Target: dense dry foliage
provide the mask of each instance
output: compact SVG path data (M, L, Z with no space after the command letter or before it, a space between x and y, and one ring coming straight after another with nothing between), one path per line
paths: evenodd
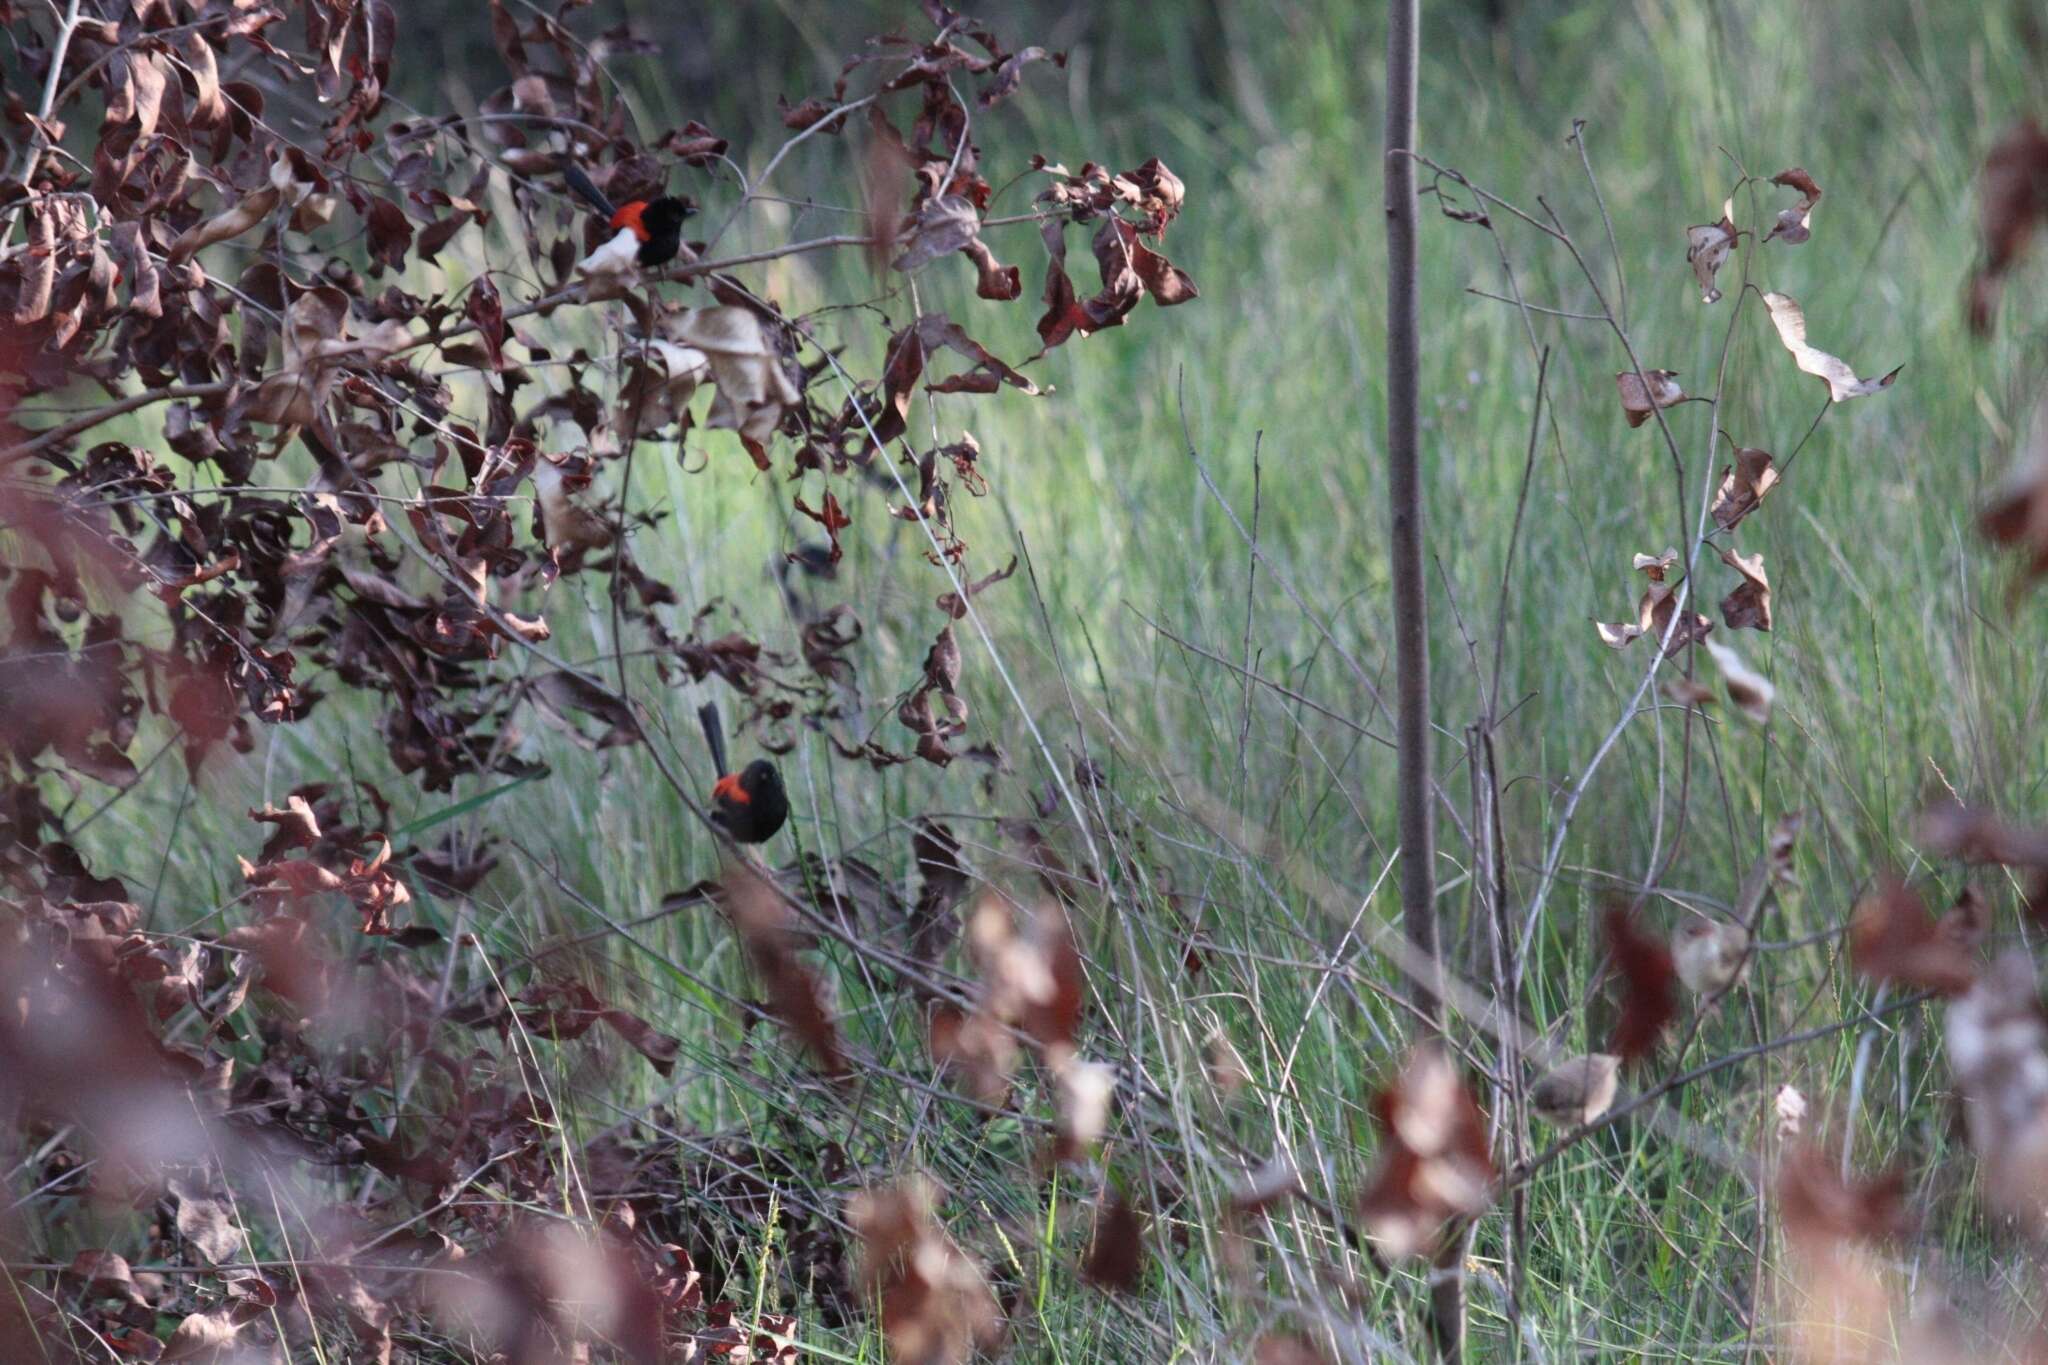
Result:
M955 500L986 492L976 440L919 443L908 418L919 392L1041 397L1041 386L917 297L916 272L970 270L990 307L1022 299L1023 268L1000 260L985 226L1034 225L1044 254L1040 339L1045 350L1197 292L1160 251L1183 186L1157 159L1124 174L1039 160L1002 171L1029 202L1000 220L973 130L1057 52L1007 48L989 28L931 2L920 37L886 34L849 59L834 89L781 110L784 143L752 183L708 127L639 128L604 63L651 46L628 28L589 33L571 0L555 12L491 3L506 82L473 116L410 113L386 99L407 16L392 0L0 6L15 49L6 95L15 142L0 190L0 473L4 898L0 1089L34 1185L3 1230L15 1278L0 1313L6 1359L263 1359L307 1348L388 1361L396 1336L504 1359L794 1360L796 1324L707 1299L693 1255L708 1254L693 1208L735 1198L797 1248L788 1274L841 1315L872 1298L898 1359L945 1361L1001 1330L982 1271L934 1226L935 1192L912 1176L831 1210L781 1208L774 1151L723 1150L678 1163L657 1110L559 1154L563 1125L532 1052L605 1030L667 1076L679 1045L634 1008L543 962L484 963L490 989L451 994L453 958L483 951L415 917L422 897L461 900L497 863L491 843L404 841L375 786L314 784L256 811L228 905L174 930L121 881L92 872L70 836L85 782L123 792L138 781L138 730L167 724L192 778L269 727L367 703L394 769L434 793L470 777L545 778L514 741L534 721L594 749L645 744L650 714L628 687L626 651L653 656L659 680L722 681L763 749L785 751L800 726L873 767L975 756L952 624L1017 566L984 567ZM1076 1052L1081 967L1056 904L1019 933L997 899L972 918L979 995L932 976L969 883L947 827L919 836L924 888L901 978L933 1011L934 1053L992 1106L1028 1044L1056 1083L1059 1119L1049 1161L1085 1162L1105 1123L1113 1075ZM753 464L819 532L785 570L809 581L800 658L775 652L641 567L632 545L661 520L631 502L635 457L685 455L694 424L733 431ZM881 514L917 524L927 542L935 643L897 708L905 742L856 729L855 607L825 600L848 528ZM803 865L778 879L735 852L718 882L675 899L723 905L777 1017L829 1081L852 1074L802 917L861 870ZM837 138L865 213L860 232L724 259L718 241L796 144ZM559 186L578 175L619 206L658 197L677 176L731 205L723 222L650 267ZM864 252L884 279L878 298L793 317L746 278L773 257L834 248ZM579 574L602 581L617 635L618 670L573 667L550 652L550 596ZM87 1246L41 1270L33 1264L121 1208L157 1211L146 1246ZM1086 233L1101 285L1085 296L1068 270L1068 231ZM100 426L140 410L160 441L95 441ZM879 329L880 374L847 372L861 329ZM52 423L36 400L60 393L77 414Z

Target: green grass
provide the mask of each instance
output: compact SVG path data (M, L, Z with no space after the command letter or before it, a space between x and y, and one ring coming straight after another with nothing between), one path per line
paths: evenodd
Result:
M188 924L233 894L220 869L261 842L242 812L304 781L376 780L410 831L500 835L505 863L468 904L424 908L510 960L613 923L633 926L558 957L684 1040L673 1086L591 1044L535 1044L565 1116L586 1135L657 1099L679 1133L803 1153L839 1141L856 1173L925 1168L950 1188L954 1234L1019 1288L1018 1358L1062 1362L1243 1358L1252 1337L1348 1284L1353 1351L1391 1341L1420 1354L1418 1276L1376 1272L1305 1204L1276 1214L1238 1270L1223 1243L1234 1155L1290 1151L1315 1196L1339 1204L1363 1181L1375 1145L1365 1107L1411 1029L1383 992L1398 980L1340 921L1394 918L1392 773L1391 724L1340 659L1389 684L1382 430L1378 33L1366 7L1314 2L1249 35L1240 85L1140 23L1121 40L1164 57L1118 78L1035 75L1012 117L984 134L988 164L1162 155L1187 180L1189 210L1167 243L1203 298L1054 352L1038 375L1052 396L938 400L931 427L980 439L993 493L956 509L979 573L1021 551L1029 570L977 600L989 634L961 627L977 737L996 741L1012 770L854 767L807 733L786 760L802 847L909 876L909 820L945 812L991 881L1028 885L997 824L1085 751L1109 774L1085 817L1117 887L1078 909L1094 994L1087 1051L1126 1068L1109 1169L1182 1188L1141 1297L1115 1302L1077 1282L1091 1191L1034 1177L1031 1129L931 1097L916 1005L844 944L822 951L853 1044L918 1084L870 1072L848 1106L817 1087L781 1040L737 1021L749 977L724 924L702 909L657 918L662 896L714 871L714 851L636 752L581 753L540 728L522 742L554 774L512 790L485 779L430 797L388 772L364 705L334 706L187 787L174 756L90 831L93 856L158 899L160 927ZM1497 34L1460 15L1431 17L1421 125L1425 153L1530 211L1547 202L1591 263L1644 361L1708 393L1741 271L1804 302L1818 343L1868 372L1906 365L1893 390L1831 411L1740 542L1767 557L1778 627L1735 643L1780 689L1769 732L1723 717L1695 747L1683 839L1661 886L1726 904L1782 811L1815 812L1764 938L1789 941L1839 922L1873 874L1914 865L1908 816L1941 787L2022 815L2040 810L2043 622L1975 535L1972 520L2043 373L2040 275L2015 281L1996 341L1967 337L1959 297L1973 255L1972 169L2004 123L2042 103L2045 66L2024 6L1643 4L1525 7ZM1438 764L1461 819L1470 811L1460 740L1483 703L1458 623L1504 657L1499 751L1512 907L1534 888L1560 798L1628 701L1649 649L1605 650L1589 622L1627 617L1637 590L1628 557L1678 541L1673 467L1654 427L1625 428L1612 378L1628 361L1605 324L1538 316L1537 341L1551 350L1546 408L1499 640L1493 624L1533 407L1537 359L1514 309L1461 291L1509 292L1485 232L1425 216L1424 372ZM1524 1331L1546 1356L1719 1361L1742 1356L1761 1208L1743 1181L1634 1123L1580 1145L1529 1186ZM1716 1074L1680 1095L1674 1111L1749 1150L1777 1085L1798 1084L1820 1130L1866 1165L1903 1162L1931 1207L1915 1264L1996 1281L2012 1250L1975 1211L1931 1014L1915 1011ZM1579 807L1531 966L1529 1012L1573 1046L1598 1042L1611 1014L1595 995L1598 896L1637 884L1675 836L1682 723L1666 710L1637 717ZM764 571L795 533L784 489L720 436L639 460L634 498L670 513L634 549L693 601L723 598L744 628L793 653L796 638ZM899 745L893 698L915 679L945 583L881 492L857 491L842 589L869 629L855 653L868 724ZM1805 247L1742 247L1718 306L1702 307L1684 260L1684 227L1708 220L1738 177L1798 164L1827 188ZM1827 945L1766 956L1751 988L1703 1026L1693 1061L1848 1014L1871 997ZM1820 403L1751 297L1735 330L1719 422L1744 443L1788 453ZM731 1297L802 1312L826 1359L879 1359L857 1322L830 1330L765 1267L786 1251L734 1221ZM1522 292L1543 307L1594 312L1589 286L1557 245L1495 213ZM978 305L944 263L919 284L1006 357L1028 353L1033 304ZM601 583L567 581L547 603L562 656L607 659L610 617ZM1460 965L1481 963L1463 840L1442 830L1445 938ZM667 723L654 742L704 784L691 715L703 691L633 676ZM1703 403L1671 409L1689 526L1703 478L1724 459ZM1202 1080L1202 1042L1221 1026L1251 1063L1250 1091L1226 1106ZM1472 1292L1475 1355L1508 1357L1502 1300L1482 1273ZM788 265L759 277L795 304L861 278ZM831 194L849 149L822 139L785 185ZM747 219L738 250L831 229L827 215ZM1616 262L1568 129L1577 116L1614 227ZM794 1188L833 1209L856 1181L804 1174ZM1028 228L998 246L1035 283L1038 248ZM1216 828L1231 811L1271 842L1247 853ZM1197 650L1242 663L1316 705L1256 685ZM1473 1249L1490 1274L1504 1246L1496 1214ZM756 123L735 141L758 167L776 132ZM1320 906L1298 868L1342 886L1348 904ZM1708 602L1735 582L1709 560L1699 575ZM1870 1044L1860 1104L1848 1099L1859 1039ZM1221 502L1258 533L1259 571ZM857 374L878 368L871 336L846 357ZM1184 962L1190 930L1208 944L1199 973ZM1027 1079L1024 1111L1044 1117L1050 1100ZM853 937L890 942L895 925L857 924ZM1760 186L1764 217L1791 196Z

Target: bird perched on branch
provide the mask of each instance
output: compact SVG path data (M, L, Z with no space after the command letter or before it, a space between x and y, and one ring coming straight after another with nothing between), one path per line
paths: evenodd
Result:
M756 759L736 773L729 769L720 713L715 704L707 704L699 708L699 718L718 777L711 792L711 820L733 840L746 845L767 842L782 828L789 814L789 802L777 765L764 758Z
M1611 1107L1617 1095L1619 1058L1613 1054L1597 1053L1568 1059L1538 1080L1529 1092L1530 1105L1538 1117L1559 1128L1574 1128L1594 1122Z
M617 206L572 162L562 171L568 187L604 218L615 235L579 263L578 269L587 274L620 273L634 266L651 269L667 264L680 253L682 224L696 209L687 199L666 195L650 200L635 200Z

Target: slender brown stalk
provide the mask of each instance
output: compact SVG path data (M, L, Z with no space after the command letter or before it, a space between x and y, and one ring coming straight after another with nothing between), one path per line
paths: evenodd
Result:
M1388 253L1387 392L1390 546L1397 687L1398 791L1403 932L1420 957L1437 965L1419 1003L1427 1016L1440 1020L1440 953L1434 891L1434 839L1431 794L1430 690L1419 441L1419 325L1416 185L1412 153L1416 140L1420 14L1420 0L1391 0L1387 52L1384 190ZM1430 1278L1429 1333L1442 1360L1462 1360L1465 1321L1462 1264L1466 1237L1463 1231L1448 1238Z
M1436 955L1437 936L1433 900L1433 831L1430 798L1429 672L1419 448L1419 325L1414 162L1406 155L1415 141L1419 0L1396 0L1391 7L1387 67L1385 194L1388 251L1387 394L1390 542L1397 677L1397 734L1402 860L1400 883L1404 931L1411 942L1428 957Z

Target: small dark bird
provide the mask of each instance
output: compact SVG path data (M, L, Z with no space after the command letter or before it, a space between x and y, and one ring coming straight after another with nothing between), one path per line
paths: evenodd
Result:
M627 260L649 270L666 264L675 258L680 250L682 224L696 210L689 200L668 195L650 200L635 200L616 207L579 167L572 163L564 167L564 180L571 189L605 219L616 235L583 262L585 271L623 268Z
M743 844L765 843L781 829L789 815L789 802L777 765L764 758L754 760L737 773L729 770L720 714L716 704L706 704L699 709L699 717L718 777L711 792L711 820L733 840Z

